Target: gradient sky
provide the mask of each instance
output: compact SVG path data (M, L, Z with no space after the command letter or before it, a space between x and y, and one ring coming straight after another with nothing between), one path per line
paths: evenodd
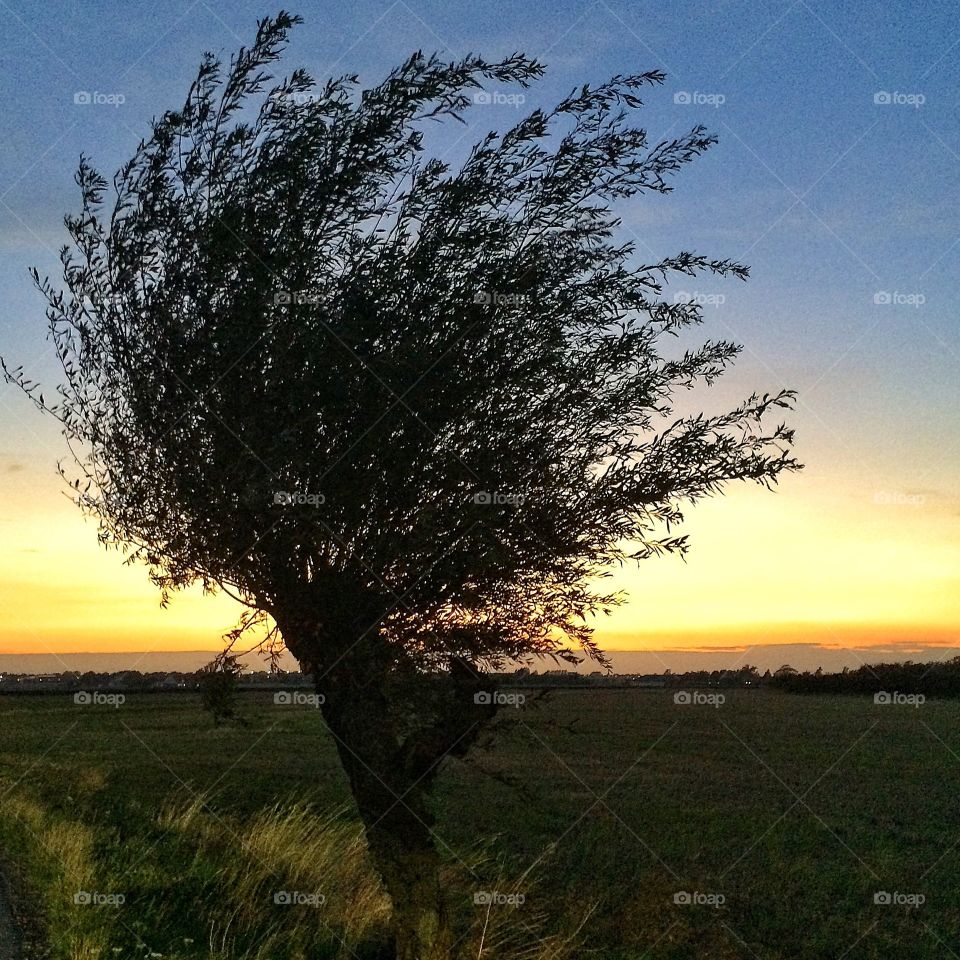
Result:
M669 197L642 198L622 208L624 224L645 260L687 249L750 263L752 280L673 283L672 295L705 297L706 335L732 337L747 347L735 370L698 400L711 411L759 389L797 388L801 400L792 420L806 471L786 479L777 494L741 487L690 512L686 529L694 543L687 563L670 557L617 576L631 601L597 628L600 641L614 649L734 646L742 643L807 641L834 646L960 646L960 489L958 296L960 292L960 91L955 77L960 31L952 5L789 2L472 2L380 1L293 6L305 19L287 52L286 70L302 64L317 78L354 71L369 85L417 47L455 58L473 50L493 59L519 49L548 63L549 72L521 105L483 103L441 148L453 157L488 128L505 129L523 111L614 73L664 68L667 84L648 95L643 120L656 140L704 122L721 144L683 172ZM4 106L0 147L0 353L48 385L53 375L52 348L44 339L43 304L26 275L28 265L57 276L63 214L77 205L73 173L81 150L108 176L133 150L152 116L180 104L204 48L227 54L252 38L256 19L276 10L253 2L0 2L0 91ZM213 648L236 614L232 602L186 594L163 612L143 572L98 548L94 529L64 497L54 463L64 452L55 428L10 387L0 386L0 652ZM81 91L95 102L74 103Z

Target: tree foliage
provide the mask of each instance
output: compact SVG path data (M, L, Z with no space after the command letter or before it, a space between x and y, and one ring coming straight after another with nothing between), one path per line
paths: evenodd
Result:
M80 455L79 501L100 519L103 540L130 549L166 591L195 582L226 587L259 609L271 610L301 583L362 585L390 638L425 661L461 654L486 663L591 640L583 618L618 601L597 590L595 574L615 563L686 548L685 538L657 532L682 520L681 507L740 479L768 484L793 466L788 428L759 425L766 412L788 404L788 392L753 397L723 416L672 416L675 391L716 379L739 349L716 339L669 359L662 341L703 320L699 305L671 303L663 288L672 275L747 275L741 264L683 252L654 263L637 262L632 244L618 240L612 203L640 193L669 191L668 177L715 142L699 125L680 138L656 143L630 122L642 90L663 81L658 70L576 90L549 111L535 110L502 134L489 133L457 170L422 154L424 121L460 118L484 80L525 85L542 73L541 64L518 54L492 65L473 55L452 64L418 53L358 98L356 76L317 85L301 70L268 89L269 73L295 17L262 21L255 45L236 54L226 70L208 54L181 110L164 114L110 187L85 159L78 170L83 212L65 220L74 245L62 251L66 295L38 277L64 376L53 411Z

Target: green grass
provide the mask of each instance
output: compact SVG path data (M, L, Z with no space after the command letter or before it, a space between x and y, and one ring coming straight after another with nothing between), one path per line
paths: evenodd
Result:
M764 691L729 691L722 707L674 704L670 690L555 692L548 700L510 713L494 748L444 772L438 790L438 838L450 861L465 873L464 916L487 926L483 957L594 956L603 960L723 958L912 958L936 960L960 954L960 703L930 700L920 708L874 705L871 698L804 698ZM389 908L370 870L333 747L316 710L274 706L269 695L250 694L242 700L245 728L214 729L192 696L131 696L121 707L77 706L68 697L6 698L0 701L0 848L23 864L39 896L54 959L99 957L258 958L375 957L382 946ZM481 889L525 894L522 906L475 907L470 893ZM282 906L272 902L276 890L323 891L323 906ZM121 907L74 905L77 890L125 894ZM874 904L878 890L925 896L920 907ZM674 904L678 890L723 897L720 906ZM582 947L565 946L582 923Z

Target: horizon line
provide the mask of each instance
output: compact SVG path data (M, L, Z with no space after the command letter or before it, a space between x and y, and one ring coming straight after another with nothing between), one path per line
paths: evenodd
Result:
M909 648L960 649L960 635L955 643L932 639L928 641L906 640L879 641L875 643L859 643L845 644L837 642L807 641L782 641L738 644L674 646L667 647L653 646L633 648L603 648L605 653L612 655L652 653L722 653L743 652L753 649L771 649L779 647L801 647L830 650L857 650L891 648ZM211 654L223 653L223 648L155 648L148 650L127 649L109 650L81 650L65 651L52 649L44 651L18 652L11 650L0 650L0 656L24 657L129 656ZM239 656L248 656L257 654L255 649ZM535 657L550 657L534 654Z

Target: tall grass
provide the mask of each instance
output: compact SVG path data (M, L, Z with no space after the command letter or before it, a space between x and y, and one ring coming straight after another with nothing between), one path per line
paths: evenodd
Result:
M271 806L245 818L217 812L205 798L171 799L156 813L107 825L86 808L87 823L41 804L13 790L0 806L0 846L21 863L38 895L52 960L128 960L378 960L389 957L391 904L370 861L361 825L343 808L324 813L303 802ZM505 878L495 861L479 849L462 854L446 885L457 916L463 918L456 957L483 960L565 960L578 954L579 929L564 936L545 934L547 912L531 908L531 876ZM524 905L475 904L465 873L489 878L482 885ZM76 893L122 893L122 906L99 906L75 902Z
M75 896L97 889L95 858L95 832L91 827L58 815L5 787L0 813L0 844L8 855L19 861L41 901L37 906L44 917L53 955L76 960L96 960L104 955L109 938L109 929L95 911L79 909Z
M303 803L263 810L241 823L213 813L201 797L182 807L169 807L160 815L160 826L196 844L199 857L217 864L214 887L204 905L211 956L247 960L270 960L275 957L323 956L341 958L380 952L387 939L391 905L370 865L361 830L339 810L321 816Z
M160 819L164 827L191 837L204 852L216 851L223 862L217 877L225 895L221 903L209 904L206 913L210 923L212 955L249 960L267 960L279 956L310 956L311 947L339 959L386 954L391 904L375 874L359 822L347 820L345 808L320 815L307 804L279 805L260 812L241 825L212 814L201 798L183 807L166 809ZM492 904L478 910L459 871L451 869L448 885L466 917L458 947L458 956L483 960L563 960L574 955L580 940L580 927L564 935L545 935L546 912ZM323 894L322 906L290 907L290 922L277 924L275 900L278 893ZM504 898L529 898L532 885L529 873L507 881L501 875L494 886ZM461 856L459 864L475 875L491 862L479 851ZM258 944L242 953L230 952L231 939L245 941L253 934L259 934ZM225 854L239 842L231 858Z

